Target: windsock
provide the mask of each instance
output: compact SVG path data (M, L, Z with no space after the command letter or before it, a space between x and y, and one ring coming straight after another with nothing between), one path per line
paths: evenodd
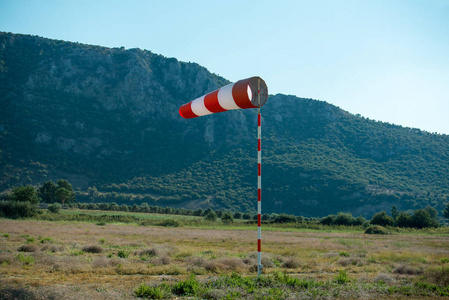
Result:
M230 110L238 109L257 108L262 106L265 104L268 97L268 91L266 83L259 77L253 77L244 79L228 85L198 98L181 106L179 112L182 117L186 119L217 113Z

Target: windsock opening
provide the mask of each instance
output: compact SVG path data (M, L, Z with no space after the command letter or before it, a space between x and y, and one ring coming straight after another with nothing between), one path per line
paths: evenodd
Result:
M181 106L179 110L180 115L184 118L193 118L219 112L236 109L258 108L264 105L268 97L268 89L265 82L259 77L253 77L241 80L223 87L215 91L200 97L188 103Z

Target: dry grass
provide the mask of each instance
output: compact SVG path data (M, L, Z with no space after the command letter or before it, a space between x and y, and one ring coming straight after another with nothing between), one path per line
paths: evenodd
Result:
M86 223L58 223L0 219L0 229L10 236L0 238L0 292L24 296L31 289L34 296L45 295L50 298L79 299L121 299L132 298L132 290L143 282L159 282L173 278L185 278L191 273L209 276L216 274L236 272L254 276L257 259L256 246L257 230L236 230L177 227L173 228L110 224L102 226ZM449 265L449 237L438 235L371 235L340 232L336 233L295 230L282 231L276 230L263 232L262 251L262 263L266 274L282 271L320 280L332 280L341 269L346 269L351 279L391 284L397 281L398 276L411 280L424 276L433 282L447 282ZM119 250L128 253L127 257L118 257ZM19 252L23 247L34 251Z

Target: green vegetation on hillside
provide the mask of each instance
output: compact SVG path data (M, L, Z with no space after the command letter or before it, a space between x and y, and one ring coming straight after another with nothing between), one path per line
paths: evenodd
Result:
M65 176L73 185L73 191L61 186L55 196L64 204L73 200L73 192L81 202L114 202L118 204L183 207L246 212L252 214L257 210L256 115L252 110L234 111L191 120L183 120L177 112L180 105L226 84L227 80L194 63L187 63L139 49L110 48L51 40L38 37L0 32L0 171L0 193L4 194L19 186L37 185ZM262 161L263 211L269 213L289 213L310 217L322 217L342 211L369 218L379 211L388 210L393 205L403 211L423 209L429 205L441 211L449 199L449 137L371 120L351 114L326 102L279 94L270 97L262 112ZM55 186L47 186L40 196L45 203L54 201L43 194L53 190Z

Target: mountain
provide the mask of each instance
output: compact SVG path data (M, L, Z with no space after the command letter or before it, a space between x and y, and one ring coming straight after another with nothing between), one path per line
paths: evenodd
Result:
M46 39L41 37L0 32L0 191L5 192L14 186L29 184L38 185L47 180L68 179L78 192L78 199L83 201L112 202L131 204L147 202L151 205L250 211L255 212L257 173L256 111L252 110L231 111L185 121L177 112L180 105L230 82L195 63L186 63L141 49L110 48ZM372 120L352 114L326 102L279 94L270 96L262 111L262 157L263 213L283 212L306 216L321 216L346 210L356 215L370 216L380 210L390 210L392 204L403 210L431 205L440 210L449 199L449 137Z

